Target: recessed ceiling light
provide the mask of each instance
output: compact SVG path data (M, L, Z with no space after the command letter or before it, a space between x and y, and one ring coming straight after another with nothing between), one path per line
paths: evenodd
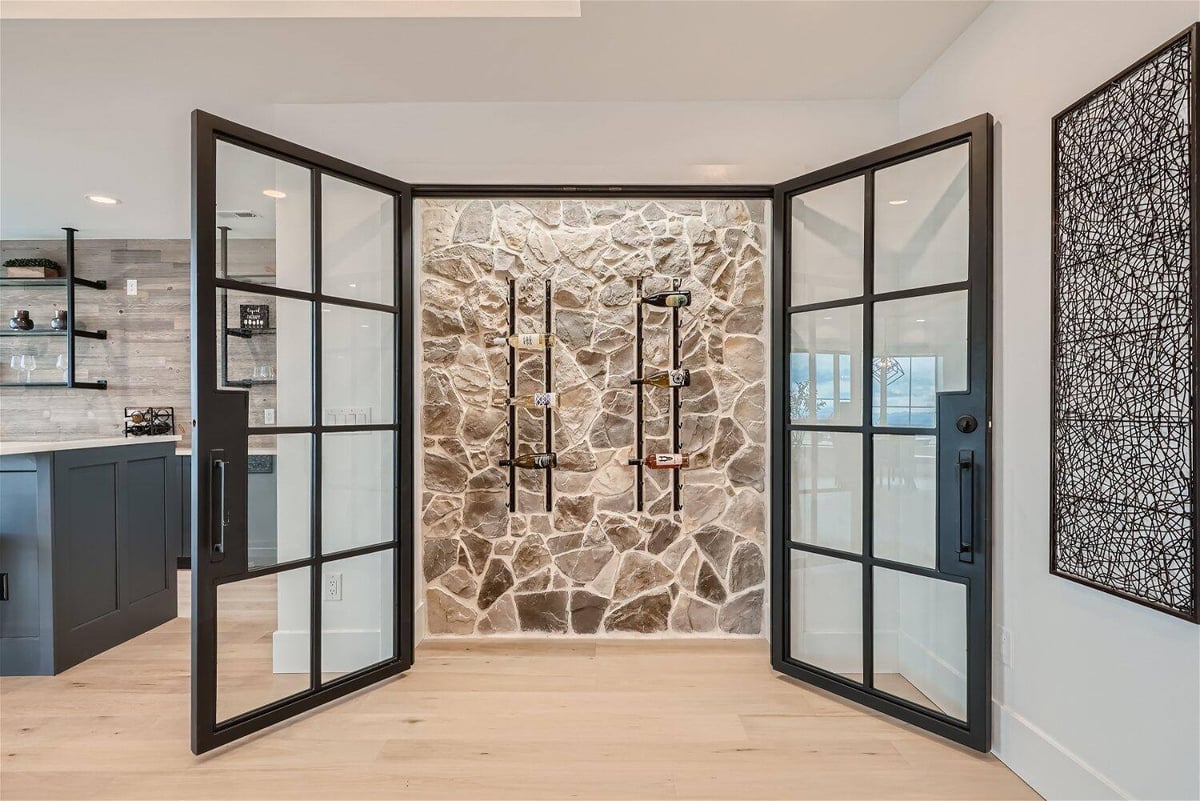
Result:
M356 288L358 284L354 283L350 283L347 285L351 288Z
M273 199L282 199L287 197L286 193L277 189L264 189L261 194Z
M103 205L117 205L121 203L121 200L117 198L100 194L87 194L85 197L92 202Z
M889 205L898 206L906 204L909 201L906 199L897 199L888 201Z
M927 321L923 318L919 318L914 322L920 323L924 323Z
M360 327L363 328L369 328L369 324L360 324Z

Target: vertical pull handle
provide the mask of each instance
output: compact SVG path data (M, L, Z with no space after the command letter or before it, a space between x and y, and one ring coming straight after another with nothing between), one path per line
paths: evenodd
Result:
M222 458L224 451L213 451L211 464L216 506L215 515L216 519L215 526L210 526L210 532L214 527L216 531L216 537L211 540L211 554L217 556L223 556L225 552L226 530L229 523L226 502L226 483L227 461Z
M957 460L959 487L959 561L969 563L973 562L974 540L974 521L975 517L974 500L974 450L959 450Z

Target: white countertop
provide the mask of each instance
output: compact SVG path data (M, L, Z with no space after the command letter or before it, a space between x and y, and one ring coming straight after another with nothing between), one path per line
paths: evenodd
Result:
M161 436L117 437L88 439L54 442L0 441L0 456L28 454L83 449L145 444L161 442L179 442L183 438L178 435L159 435Z

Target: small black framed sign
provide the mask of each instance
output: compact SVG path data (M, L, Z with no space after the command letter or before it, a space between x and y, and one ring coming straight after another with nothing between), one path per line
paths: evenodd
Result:
M1200 415L1196 313L1200 298L1195 246L1200 235L1200 98L1197 91L1199 24L1189 28L1054 117L1052 166L1051 473L1051 573L1194 622L1200 622L1197 609L1196 422Z
M239 310L240 328L244 330L264 330L270 328L270 306L266 304L241 304Z

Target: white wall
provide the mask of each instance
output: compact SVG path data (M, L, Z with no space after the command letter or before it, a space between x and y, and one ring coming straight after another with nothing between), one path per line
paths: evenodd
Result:
M993 689L998 716L995 751L1038 791L1050 798L1134 797L1159 799L1200 797L1200 627L1049 575L1048 562L1050 119L1054 114L1197 19L1197 3L1033 3L995 2L899 101L901 135L913 135L987 111L998 120L996 166L996 387L995 406L996 578ZM1000 630L1012 636L1011 667L1000 664Z

